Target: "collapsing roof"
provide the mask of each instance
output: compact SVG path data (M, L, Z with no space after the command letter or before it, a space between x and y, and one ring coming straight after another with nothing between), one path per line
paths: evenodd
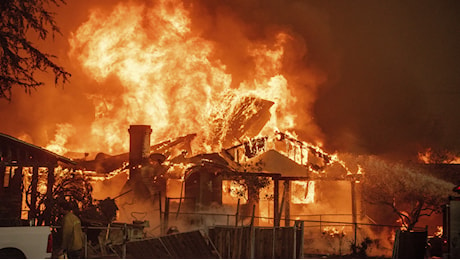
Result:
M190 134L150 146L150 139L144 142L151 148L146 153L156 153L164 155L166 159L165 165L193 165L203 167L216 167L222 169L227 168L226 172L244 172L248 170L252 172L281 173L289 177L318 177L311 174L323 171L325 167L331 164L331 158L328 154L313 146L295 139L288 134L276 131L273 136L257 137L271 117L270 110L274 103L260 98L249 96L227 99L226 108L217 121L209 122L215 130L209 136L199 139L205 142L214 153L195 154L192 150L191 142L196 138L197 134ZM129 153L120 154L112 156L107 154L99 153L94 160L78 159L79 168L90 171L107 174L116 170L137 167L136 165L128 166ZM300 156L300 160L291 158L288 151L282 151L288 147ZM250 166L251 161L259 165L261 160L265 162L263 168ZM275 147L269 147L269 143L276 143ZM257 157L258 162L253 161Z
M287 139L278 140L279 132L272 138L266 137L251 139L255 141L249 141L223 150L219 153L205 153L194 155L191 153L185 152L174 157L168 157L166 165L170 166L179 164L202 168L212 168L219 169L220 172L235 173L254 172L270 174L281 174L281 177L292 178L307 178L314 179L326 177L330 178L329 174L317 174L327 166L331 165L332 161L329 156L320 154L316 151L309 151L312 149L304 145L304 149L310 149L304 156L303 162L295 161L291 157L286 155L286 151L277 151L277 145L269 146L269 142L282 143L278 146L285 146L284 143ZM78 168L99 173L109 173L118 169L126 169L129 157L129 153L111 156L103 153L99 153L94 160L89 161L78 159ZM169 155L169 149L176 149L176 146L182 146L184 137L179 137L178 139L153 145L149 150L155 152L160 155L165 154ZM235 149L239 149L243 160L232 155ZM342 179L346 172L342 170L338 179ZM163 145L167 143L167 150ZM249 147L250 143L255 143ZM164 153L158 153L159 150Z

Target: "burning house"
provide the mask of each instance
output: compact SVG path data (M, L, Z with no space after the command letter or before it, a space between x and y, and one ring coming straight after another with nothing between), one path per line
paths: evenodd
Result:
M71 160L38 147L2 134L2 164L6 176L8 172L14 171L13 166L37 165L24 159L38 158L40 164L49 169L61 164L65 164L91 177L95 188L92 195L100 199L112 197L120 207L120 213L107 222L120 221L142 223L142 229L147 218L157 231L149 235L165 234L170 226L178 226L185 231L203 225L229 224L229 215L236 225L281 226L292 226L295 220L330 223L357 223L361 206L360 194L356 191L361 175L359 170L353 173L334 155L327 154L318 147L298 140L287 133L276 132L271 136L257 137L214 153L194 153L191 147L197 135L193 134L151 145L150 141L151 129L149 125L131 125L128 130L130 137L130 149L128 154L96 156L94 160ZM203 222L203 215L221 213L223 217L211 217L212 221L208 223ZM48 175L48 186L54 183L53 176ZM8 178L13 179L20 175L10 174ZM5 187L13 186L14 181L10 181ZM50 215L45 206L44 216ZM46 217L39 221L48 221ZM352 232L351 225L347 232Z
M354 193L356 176L349 172L339 159L324 152L320 148L298 140L286 133L276 132L273 136L257 137L214 153L195 153L191 147L197 136L193 134L151 145L150 141L151 129L149 125L131 125L128 131L130 135L130 154L98 157L90 161L80 160L78 166L88 173L99 171L107 166L106 177L95 182L93 196L101 198L112 197L116 194L125 194L116 201L120 210L117 221L149 220L152 231L146 233L151 235L167 234L170 227L178 227L182 231L192 230L198 227L229 224L242 225L254 224L258 226L292 226L296 220L321 221L328 223L356 222L360 204L359 194ZM114 166L118 165L119 169L114 172L107 162ZM116 178L118 183L114 184Z
M118 155L98 160L103 161L118 159L119 166L130 174L125 175L126 183L118 186L118 194L131 190L135 191L126 196L125 200L150 201L154 210L161 210L161 203L170 210L174 207L178 215L180 211L205 212L217 207L239 208L242 223L252 215L257 216L257 224L280 226L280 218L285 219L284 224L289 226L291 221L310 215L327 214L338 214L349 215L349 222L353 216L350 180L350 174L343 167L339 170L324 171L333 164L341 164L338 160L318 148L297 140L284 133L276 133L272 137L255 138L241 144L233 146L216 153L204 153L194 154L190 147L190 143L196 136L192 135L150 146L150 127L143 125L133 125L128 129L131 137L129 157ZM94 162L82 162L81 165L94 166ZM112 177L102 182L110 182ZM129 158L128 166L124 163ZM138 129L137 135L132 133ZM189 149L184 151L183 146Z
M69 167L73 167L76 163L70 159L29 143L23 141L8 135L0 133L0 201L2 201L0 208L0 221L2 225L7 225L20 224L21 220L28 221L39 225L43 224L50 225L51 222L53 202L53 186L55 183L55 170L58 166ZM46 179L45 183L39 183L39 179Z

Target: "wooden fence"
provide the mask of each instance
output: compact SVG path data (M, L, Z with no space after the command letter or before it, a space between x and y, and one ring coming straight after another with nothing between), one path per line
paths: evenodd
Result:
M265 227L243 226L236 227L228 226L217 226L209 229L208 234L210 239L222 258L240 259L247 258L254 258L258 259L271 258L281 258L285 259L298 258L303 258L303 222L296 222L294 226L290 227Z
M200 231L193 231L189 232L172 234L160 237L134 241L129 241L115 248L119 255L123 255L127 258L134 259L155 259L153 258L162 259L211 259L220 258L219 254L215 250L205 237ZM123 252L125 249L125 255Z

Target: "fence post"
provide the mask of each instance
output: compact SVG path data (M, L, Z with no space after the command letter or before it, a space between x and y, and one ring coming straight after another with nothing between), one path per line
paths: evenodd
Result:
M298 221L300 224L300 235L299 247L298 258L304 258L304 250L304 221Z
M278 178L274 178L274 213L274 227L278 227L280 224L280 220L278 215L279 205L279 180Z
M294 222L293 231L293 246L292 251L293 249L293 254L292 258L294 259L298 258L297 255L297 221Z
M250 232L250 254L249 258L252 259L256 258L255 257L255 228L252 224Z
M129 238L128 235L127 226L126 222L123 227L123 238L122 255L122 259L126 259L127 244L126 246L126 244Z
M353 178L351 181L351 190L352 216L352 220L354 227L354 240L352 245L353 247L353 253L356 253L357 237L357 216L356 197L356 192L355 181Z
M256 258L255 257L255 252L254 254L255 248L255 242L254 227L254 223L255 213L256 205L253 205L251 220L250 225L250 254L249 258L252 259Z
M165 197L165 206L164 219L164 223L162 235L165 235L168 228L169 222L169 209L170 199L167 197Z
M272 248L272 259L273 259L277 258L275 256L276 249L275 251L276 243L276 227L277 229L276 225L274 228L273 226L273 233Z
M161 191L158 191L159 203L159 212L160 226L162 225L163 221L162 212L163 214L162 209L162 200ZM163 232L163 230L160 230L160 232Z
M240 199L238 199L237 207L235 217L235 227L239 226L238 225L239 207L240 209Z

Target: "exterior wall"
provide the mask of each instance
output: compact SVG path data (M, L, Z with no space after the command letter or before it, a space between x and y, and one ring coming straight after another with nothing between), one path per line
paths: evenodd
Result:
M222 178L219 176L209 172L203 171L202 172L196 171L189 176L186 180L185 187L185 196L188 198L195 198L195 202L196 206L200 207L205 206L209 206L214 203L218 204L222 204Z

